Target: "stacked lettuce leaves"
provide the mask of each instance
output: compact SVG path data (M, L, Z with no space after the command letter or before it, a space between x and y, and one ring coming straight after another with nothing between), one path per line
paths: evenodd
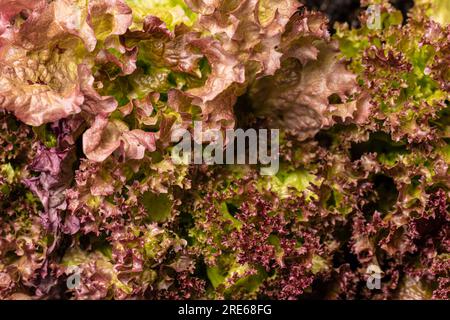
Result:
M405 18L387 0L362 1L359 27L342 24L331 26L325 14L307 9L295 0L0 0L0 299L448 299L450 291L450 98L450 2L418 0ZM191 131L199 120L203 129L264 128L280 129L280 169L276 175L262 176L258 165L183 165L172 160L173 132L182 128ZM381 286L373 290L367 284L374 266L381 270ZM372 28L367 7L376 4L380 14L380 27ZM71 285L74 276L80 279Z

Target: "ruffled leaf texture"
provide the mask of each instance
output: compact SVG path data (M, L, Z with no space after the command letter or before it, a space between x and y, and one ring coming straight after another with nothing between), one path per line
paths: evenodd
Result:
M299 5L294 1L286 1L281 5L271 1L218 2L209 5L207 12L202 9L205 4L176 2L102 1L72 1L58 0L29 7L25 4L5 13L5 19L10 19L9 31L2 40L6 43L2 48L1 107L14 113L21 120L30 125L36 126L55 121L80 112L96 115L108 115L115 109L116 103L109 95L100 96L96 91L113 94L119 100L140 99L153 92L166 92L172 85L169 77L176 78L176 88L184 91L201 110L205 128L229 128L234 126L233 105L252 80L263 75L273 74L280 64L281 53L277 51L286 23ZM119 99L118 87L125 82L132 90ZM190 18L191 23L176 17L182 15ZM160 13L162 19L151 15L156 12ZM24 18L18 13L27 11ZM140 61L140 67L136 68L136 61ZM185 25L192 25L191 31ZM92 122L93 117L86 120Z
M21 121L34 126L56 121L84 110L97 113L110 113L116 106L116 102L98 95L92 87L93 82L89 59L94 58L89 54L94 51L99 41L107 37L124 33L131 23L131 11L122 1L100 1L80 2L60 0L35 6L33 11L27 13L27 18L23 22L18 16L8 18L16 20L10 26L11 32L5 36L1 51L1 80L0 107L14 113ZM96 111L90 108L91 103L98 104ZM30 11L26 5L17 9L18 13L21 9Z
M287 30L282 38L281 46L283 53L281 66L274 75L257 80L252 87L250 93L254 110L257 116L270 118L271 126L285 129L302 140L312 137L322 128L329 127L338 121L344 122L348 120L355 121L364 121L365 111L368 107L368 102L363 95L357 96L359 89L356 80L356 76L346 68L345 62L341 61L336 43L330 41L327 29L327 20L322 14L306 12L294 16L289 23Z

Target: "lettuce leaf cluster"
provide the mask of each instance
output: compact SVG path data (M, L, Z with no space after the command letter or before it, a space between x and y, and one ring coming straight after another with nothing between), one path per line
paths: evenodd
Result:
M450 148L450 27L447 1L418 0L406 19L386 1L363 1L359 28L337 23L333 32L324 13L309 10L295 0L170 0L152 1L126 0L0 1L0 299L448 299L450 290L449 180ZM203 129L280 128L280 170L275 176L260 176L258 165L181 165L171 159L172 133L180 128L193 131L195 121L201 121ZM381 288L372 291L366 284L373 266L382 270ZM380 10L381 28L370 28L367 6L376 4ZM77 285L68 285L78 276Z

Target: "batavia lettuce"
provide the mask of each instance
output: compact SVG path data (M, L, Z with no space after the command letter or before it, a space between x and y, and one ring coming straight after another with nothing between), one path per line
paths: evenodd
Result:
M359 25L339 23L332 26L324 12L312 11L296 0L150 0L0 0L0 299L448 299L450 291L450 172L450 26L449 1L418 0L405 17L386 0L361 1ZM275 176L262 176L257 165L185 165L172 161L172 133L181 128L193 132L195 121L201 121L202 129L271 128L280 130L280 169ZM381 285L373 290L367 284L374 266L381 270ZM370 27L370 4L379 10L380 28Z

